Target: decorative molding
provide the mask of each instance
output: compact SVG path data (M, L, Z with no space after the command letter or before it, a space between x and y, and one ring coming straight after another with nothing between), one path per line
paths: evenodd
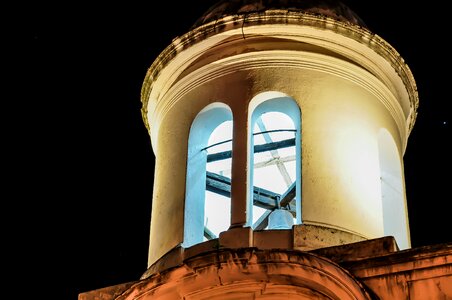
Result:
M361 300L372 299L365 286L355 279L348 271L329 259L307 252L277 249L265 250L247 247L239 249L231 249L227 248L208 251L184 260L180 265L152 274L136 283L116 299L120 300L147 299L214 299L242 299L245 295L254 300L253 295L262 295L267 299L281 299L281 297L295 296L299 299L304 299L315 295L319 298Z
M186 76L175 82L165 94L161 101L154 103L155 107L150 118L155 120L162 119L172 108L178 102L191 91L218 78L232 74L237 72L260 69L281 68L287 68L303 70L311 70L321 72L342 78L351 82L363 88L375 96L388 110L398 126L401 137L407 137L405 116L401 107L393 93L376 77L364 69L344 60L322 54L301 51L285 50L270 50L272 51L252 52L231 56L225 58L203 66L190 73L190 76ZM403 138L403 149L405 149L406 143L406 138Z
M227 16L203 25L179 37L175 38L172 42L157 58L148 70L141 92L141 97L143 105L143 110L146 110L151 92L157 79L162 71L171 62L183 51L213 36L241 30L244 38L247 36L243 33L243 29L261 28L267 25L278 25L282 26L291 25L295 25L301 28L304 26L324 31L329 31L351 39L366 46L385 59L399 76L403 83L407 92L412 109L408 118L407 131L410 132L414 124L419 103L416 84L413 76L409 68L397 51L382 38L366 29L356 25L339 21L328 17L301 12L297 12L284 10L268 10L263 12L247 14L246 17L242 15Z

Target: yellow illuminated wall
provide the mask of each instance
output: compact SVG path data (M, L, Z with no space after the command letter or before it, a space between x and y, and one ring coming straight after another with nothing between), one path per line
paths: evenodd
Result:
M382 39L362 28L324 17L300 13L268 12L249 16L246 26L236 23L233 17L226 17L216 22L216 27L204 25L178 38L161 54L148 71L143 87L143 116L148 127L156 159L149 257L150 265L170 250L181 245L184 238L184 216L186 209L187 158L190 129L197 115L211 103L222 103L231 109L233 119L231 227L247 226L247 204L249 200L249 127L250 101L258 95L272 93L287 95L297 103L301 111L301 177L301 214L302 224L335 229L363 239L394 235L401 248L410 248L402 160L409 133L414 123L418 100L414 81L410 71L396 51ZM388 192L391 183L397 185L397 193ZM390 184L383 182L390 174Z

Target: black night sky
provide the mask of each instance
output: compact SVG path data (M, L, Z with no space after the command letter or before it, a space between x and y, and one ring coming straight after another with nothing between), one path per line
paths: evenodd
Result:
M25 67L19 70L20 89L17 96L23 106L20 136L24 145L20 150L24 167L16 177L21 183L13 198L28 212L22 216L30 221L25 250L27 276L44 276L29 269L47 271L44 290L59 299L77 299L78 293L139 279L146 269L154 169L154 158L149 137L140 116L140 91L147 69L160 52L177 36L182 35L216 0L201 0L158 3L148 0L144 4L116 1L95 4L71 1L52 5L37 1L17 8L25 18L20 31L20 55ZM412 242L413 247L452 241L450 209L451 161L450 54L448 39L450 35L449 11L418 1L374 1L344 0L364 21L371 31L381 36L399 52L411 69L418 85L420 104L417 121L411 134L404 158Z

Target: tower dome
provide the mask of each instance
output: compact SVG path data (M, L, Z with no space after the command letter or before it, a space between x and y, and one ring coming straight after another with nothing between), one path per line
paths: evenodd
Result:
M417 113L418 99L416 84L409 68L396 50L379 36L369 31L362 20L348 7L336 0L222 0L205 12L187 33L173 39L170 45L160 53L147 72L142 89L142 113L156 157L148 263L152 271L160 271L162 258L168 255L178 255L181 259L214 247L243 248L283 248L305 251L393 235L401 249L410 248L410 243L402 158ZM270 221L277 214L294 217L288 225L273 227Z
M200 299L221 300L244 299L338 299L345 300L446 298L451 295L448 262L451 251L450 245L411 251L408 216L403 172L403 157L408 137L416 119L418 100L416 84L409 68L394 48L377 35L369 31L359 17L343 4L334 0L223 0L209 9L187 33L174 39L149 67L142 89L142 115L150 136L156 158L149 246L148 268L138 281L102 289L93 294L96 298L124 300Z
M337 0L221 0L205 12L195 23L192 27L197 27L202 25L229 15L245 15L251 13L256 13L268 10L276 10L281 9L285 10L302 12L310 14L326 16L343 22L346 22L363 27L367 27L366 26L362 19L347 6L343 3Z

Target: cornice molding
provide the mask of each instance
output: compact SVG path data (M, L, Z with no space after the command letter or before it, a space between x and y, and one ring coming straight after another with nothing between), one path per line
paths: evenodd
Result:
M190 76L185 76L180 79L171 86L158 101L153 104L153 110L149 115L154 120L162 120L170 110L190 92L214 80L233 73L260 69L283 68L288 68L294 70L308 70L320 72L344 79L366 90L377 98L388 110L398 126L401 137L407 137L404 112L393 93L376 77L366 70L350 62L326 55L315 53L302 51L280 50L270 50L272 51L250 52L228 57L203 66L190 73ZM151 139L156 138L159 122L156 122L151 132ZM403 138L404 143L407 138Z
M172 299L205 299L209 298L220 299L236 299L245 294L261 293L265 291L267 295L273 295L272 300L292 294L309 296L318 295L333 299L350 299L359 300L372 299L365 286L355 279L352 274L330 259L315 254L302 251L277 249L265 250L254 248L243 248L239 249L221 248L214 250L206 251L188 259L180 260L179 264L171 268L153 273L145 273L139 281L135 283L117 299L121 300L134 299L152 299L165 296Z
M366 29L352 24L339 21L327 17L301 12L296 12L284 10L268 10L268 11L243 15L228 16L203 25L179 37L175 38L172 42L157 58L148 70L141 92L141 99L143 104L142 113L146 126L150 131L150 126L148 122L148 108L151 92L162 71L182 52L212 37L219 35L223 35L227 33L242 34L244 39L249 34L253 33L253 29L262 28L266 25L279 25L288 27L285 25L295 25L301 28L304 26L319 30L332 32L351 39L369 48L387 61L403 82L410 101L410 113L406 122L407 130L409 134L414 124L416 118L419 102L416 84L413 76L410 70L398 52L382 38Z

